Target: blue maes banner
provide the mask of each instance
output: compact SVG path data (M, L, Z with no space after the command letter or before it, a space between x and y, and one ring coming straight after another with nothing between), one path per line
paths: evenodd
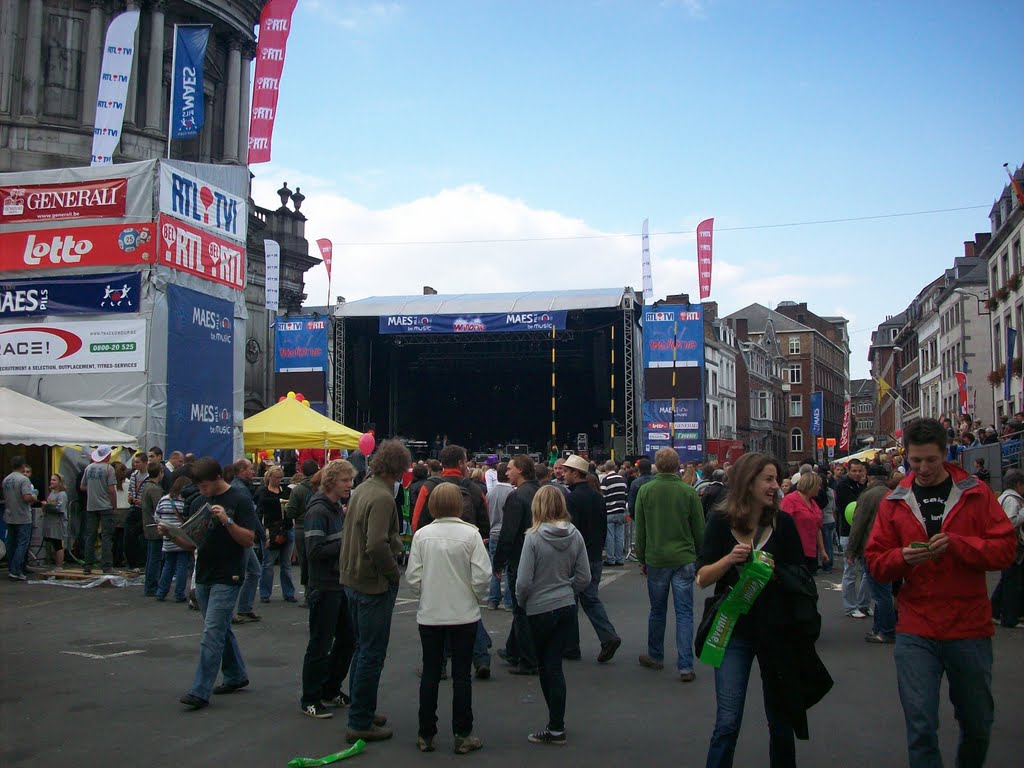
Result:
M224 464L232 462L233 418L233 378L234 316L232 303L171 284L168 288L167 431L166 451L193 452L197 457L210 456Z
M414 334L418 333L453 334L565 330L567 311L560 311L448 315L388 315L379 317L379 334Z
M172 139L192 138L198 136L204 122L204 76L203 67L211 25L174 25L175 34L172 62L170 130Z
M810 393L810 434L813 436L823 436L823 392L818 391Z
M277 319L275 329L275 371L279 373L325 371L327 367L327 319L322 317L298 316Z
M21 317L37 315L59 315L137 313L139 308L141 278L139 272L129 272L26 279L0 280L0 318Z

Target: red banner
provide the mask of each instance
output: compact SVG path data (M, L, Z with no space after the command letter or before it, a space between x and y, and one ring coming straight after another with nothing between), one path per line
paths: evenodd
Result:
M260 20L248 142L248 165L271 161L271 143L285 58L285 54L292 16L298 0L270 0L263 9Z
M244 289L246 272L245 248L239 244L223 239L171 217L160 215L160 237L157 264L175 269L240 290Z
M967 376L966 372L956 371L955 376L958 387L959 404L961 414L968 414L968 389Z
M324 238L316 241L322 256L323 262L326 268L328 277L328 283L330 283L331 277L333 252L333 248L331 240Z
M124 218L126 210L127 178L65 183L0 187L0 224L36 221L58 221L88 218Z
M711 294L713 251L713 217L701 222L697 228L697 260L698 264L700 297L702 301L709 298Z
M78 267L140 265L153 262L156 249L155 228L152 223L138 224L117 224L93 226L71 226L0 233L0 271L46 270L64 267Z
M850 444L851 420L851 399L847 397L844 404L844 409L843 422L839 446L841 451L848 451Z

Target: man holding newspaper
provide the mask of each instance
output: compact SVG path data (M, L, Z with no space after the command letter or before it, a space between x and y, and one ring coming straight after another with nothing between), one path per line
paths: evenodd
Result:
M224 481L221 467L216 460L206 457L197 461L194 468L194 480L201 494L192 504L191 515L181 527L159 525L159 533L172 537L183 549L196 551L196 594L204 619L199 662L191 689L179 700L192 710L208 706L210 694L228 694L245 687L249 682L244 661L231 627L231 618L245 574L245 562L248 550L253 545L258 525L250 498ZM223 673L223 683L215 687L219 668Z

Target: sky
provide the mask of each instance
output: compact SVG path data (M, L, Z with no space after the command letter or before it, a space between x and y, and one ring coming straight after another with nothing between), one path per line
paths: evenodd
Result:
M1024 2L865 2L761 0L418 1L299 0L289 38L270 163L253 166L255 202L274 207L281 181L302 189L311 254L322 236L334 242L331 286L321 265L306 273L307 303L420 293L426 284L445 294L633 286L641 290L641 222L649 218L655 299L680 292L698 296L694 228L704 218L715 217L713 295L723 315L755 302L806 301L813 312L849 319L852 378L867 377L870 332L963 254L963 242L989 229L988 211L1008 181L1002 164L1024 165L1024 101L1021 97L1019 33L1024 26ZM877 216L881 218L823 224L779 225Z

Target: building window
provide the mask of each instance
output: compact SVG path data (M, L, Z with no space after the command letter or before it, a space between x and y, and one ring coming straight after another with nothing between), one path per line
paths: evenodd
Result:
M66 118L78 118L80 110L80 95L82 91L83 19L50 13L47 20L45 44L43 111L45 115Z
M803 452L803 438L802 431L798 428L796 428L791 431L790 440L790 452Z
M1004 284L1005 286L1010 276L1009 261L1009 250L1005 250L1001 255L1002 277L1003 286Z
M792 384L798 384L802 383L802 367L799 363L789 364L788 370L789 382Z
M802 417L802 395L790 395L790 404L789 413L790 417Z
M769 419L769 393L766 391L758 391L755 403L755 417L761 419Z
M789 337L788 344L789 342L789 354L800 354L800 337Z
M1000 366L1004 351L1002 348L1002 343L1001 326L1000 321L996 320L993 325L994 362L996 369ZM1007 362L1012 362L1012 360Z

